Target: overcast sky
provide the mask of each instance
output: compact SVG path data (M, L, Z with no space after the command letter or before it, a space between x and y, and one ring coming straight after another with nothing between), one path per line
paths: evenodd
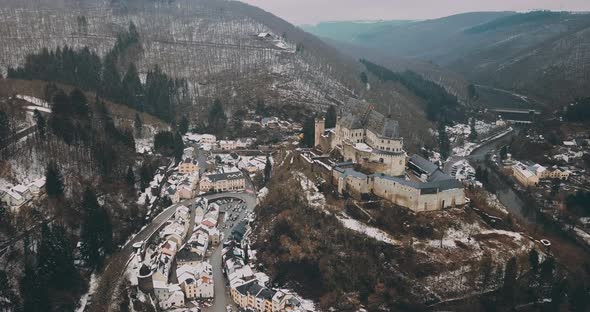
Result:
M312 24L322 21L349 20L398 19L427 19L441 17L459 13L477 11L526 11L540 9L575 11L590 11L590 0L239 0L259 7L281 17L294 24Z

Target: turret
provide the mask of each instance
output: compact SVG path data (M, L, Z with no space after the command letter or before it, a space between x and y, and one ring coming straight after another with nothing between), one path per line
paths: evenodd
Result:
M322 145L320 143L321 138L325 131L325 119L322 117L316 117L315 120L315 132L314 130L315 135L314 142L314 146Z

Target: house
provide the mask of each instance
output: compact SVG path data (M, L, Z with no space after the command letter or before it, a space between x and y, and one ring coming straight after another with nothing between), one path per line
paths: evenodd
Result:
M256 280L253 280L231 289L230 293L235 303L242 309L250 309L259 312L269 312L273 311L273 302L272 300L276 292L258 284Z
M40 194L44 193L44 191L46 179L44 177L42 178L36 179L27 186L30 191L34 197L38 197Z
M173 242L177 245L181 245L188 231L188 222L184 225L177 222L172 222L164 227L160 233L160 237L172 242Z
M33 195L31 191L27 186L20 184L13 187L12 190L13 191L17 193L23 197L25 201L32 199Z
M190 216L190 212L189 208L183 205L181 205L177 207L174 214L174 219L177 220L181 221L185 221L189 220Z
M241 149L243 149L248 148L252 146L255 140L256 139L250 138L239 138L236 142L236 148Z
M194 266L198 264L201 260L203 258L199 254L194 252L190 250L190 246L186 246L180 250L176 255L176 258L177 266L181 266L185 265Z
M195 198L194 197L196 196L195 191L195 190L190 182L190 181L187 180L180 182L176 189L176 195L178 199L178 201Z
M155 269L152 275L152 280L153 278L154 283L159 282L167 283L170 273L171 266L173 261L173 257L166 254L162 253L157 256L155 263Z
M173 257L176 255L177 249L178 244L175 242L171 240L167 240L169 241L164 242L162 246L160 248L160 252L165 255L167 255L171 257Z
M213 191L216 192L237 191L244 190L246 185L246 178L244 174L240 171L230 172L216 173L205 175L201 181L200 186L200 190L203 192L209 192Z
M171 203L176 203L180 202L180 193L178 193L176 189L176 185L170 185L166 190L166 192L170 198L170 200L173 202ZM156 198L155 195L154 198Z
M234 150L237 148L237 144L236 141L232 140L222 140L220 141L219 142L219 148L222 150L226 151L230 150Z
M294 312L302 312L307 310L303 308L301 303L299 299L293 294L282 291L277 291L274 295L272 299L272 304L273 312L277 311Z
M185 265L178 268L176 273L181 287L187 299L195 299L214 298L214 285L212 271L212 266L207 262L201 262L196 265L192 266Z
M169 298L169 290L167 282L154 280L153 283L153 288L154 294L158 302L163 302Z
M199 228L198 230L193 233L187 244L188 247L190 251L195 253L200 256L205 256L207 250L209 245L209 235L203 230Z
M521 162L517 162L516 164L512 166L513 171L513 175L518 182L522 185L526 187L533 186L537 186L540 180L549 179L554 179L567 180L571 172L568 170L561 170L556 167L549 169L543 166L538 164L530 165L525 164Z
M190 158L187 158L179 164L178 168L178 172L181 174L191 174L199 171L199 166L197 161Z
M272 35L270 33L266 32L262 32L257 35L257 38L262 39L267 39L272 38Z
M185 299L184 294L181 289L179 285L173 284L172 284L168 286L168 296L169 297L164 300L159 302L160 306L163 310L167 310L172 308L176 308L184 306L185 302Z
M222 239L220 231L216 228L208 228L207 230L209 234L209 240L212 245L215 246L219 245Z
M274 117L264 117L266 118L262 118L261 123L263 127L274 128L278 127L279 119L280 118Z
M3 193L1 200L8 206L12 207L13 208L17 208L23 205L26 201L24 197L22 196L17 192L11 189L7 190L4 190Z

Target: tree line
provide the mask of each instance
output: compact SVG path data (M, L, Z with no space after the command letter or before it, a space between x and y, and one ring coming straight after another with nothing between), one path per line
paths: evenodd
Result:
M425 79L417 73L408 70L404 72L394 72L384 67L363 59L359 60L367 69L372 74L382 81L391 81L400 83L417 96L423 99L426 103L426 115L429 120L447 123L458 117L458 108L459 104L456 97L448 93L445 89L433 82Z
M102 97L111 101L124 104L132 108L149 113L169 122L174 119L177 105L188 98L188 86L185 79L174 79L165 74L158 65L147 72L145 83L141 81L136 65L130 60L134 51L141 50L140 38L135 25L131 23L127 32L118 35L115 45L102 59L87 47L77 50L67 46L49 51L46 47L37 53L28 55L23 66L15 68L8 68L8 78L33 80L34 79L59 82L75 86L87 91L94 91Z
M568 121L575 122L585 122L590 121L590 96L585 98L579 98L573 103L568 106L564 114L564 118Z

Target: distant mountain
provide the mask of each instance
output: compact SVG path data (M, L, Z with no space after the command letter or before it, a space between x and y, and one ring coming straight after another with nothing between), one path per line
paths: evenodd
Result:
M416 59L423 62L433 62L463 76L472 83L484 85L527 96L548 107L554 104L564 104L579 96L590 96L590 88L586 88L590 80L589 72L590 56L590 14L559 12L538 11L526 13L504 12L481 12L461 14L438 19L388 26L368 30L355 36L353 43L377 51L383 55Z
M357 41L359 36L364 34L376 32L383 28L390 28L414 22L409 20L387 20L385 21L344 21L322 22L315 25L305 25L299 26L304 30L321 38L328 38L339 41L353 43Z

